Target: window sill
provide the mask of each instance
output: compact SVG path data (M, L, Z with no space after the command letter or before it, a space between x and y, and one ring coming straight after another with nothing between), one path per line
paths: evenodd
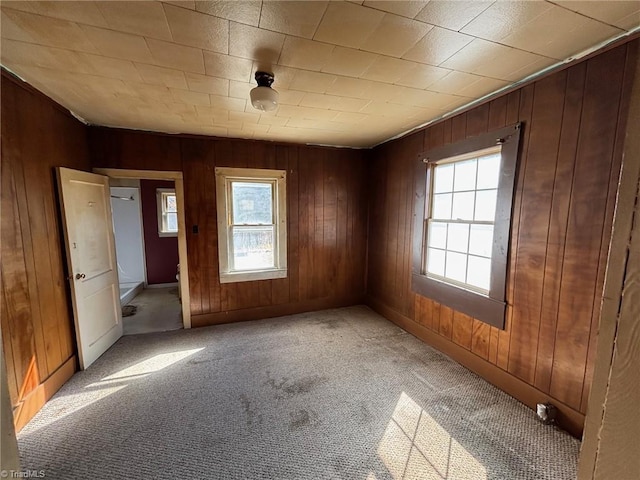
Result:
M493 298L443 282L433 279L421 274L412 273L412 291L420 295L434 300L453 309L466 314L490 325L502 330L505 328L505 322L506 302L497 300Z
M286 278L287 276L287 268L283 269L274 269L254 271L228 272L220 273L220 282L221 284L242 282Z
M162 238L167 237L177 237L179 233L175 232L158 232L158 236Z

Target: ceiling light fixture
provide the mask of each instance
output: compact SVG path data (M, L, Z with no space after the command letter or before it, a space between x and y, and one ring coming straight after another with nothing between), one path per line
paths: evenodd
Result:
M263 111L272 111L276 109L278 105L278 92L270 87L274 80L274 74L261 71L257 71L255 74L255 78L259 86L250 90L250 95L252 106L257 109Z

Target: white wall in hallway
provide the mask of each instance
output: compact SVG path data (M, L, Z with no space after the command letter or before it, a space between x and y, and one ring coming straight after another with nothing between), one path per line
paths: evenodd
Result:
M120 284L124 283L145 282L145 268L140 193L139 188L131 187L111 187L111 202L113 214L118 271ZM112 197L134 198L132 200L124 200Z

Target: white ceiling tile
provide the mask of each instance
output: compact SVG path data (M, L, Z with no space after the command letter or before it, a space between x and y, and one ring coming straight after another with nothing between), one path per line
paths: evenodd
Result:
M416 65L414 62L380 55L363 76L366 80L371 80L379 82L391 83L392 84L397 82L401 78L410 75Z
M263 2L260 20L260 28L261 28L308 39L312 38L321 20L329 2L325 1L270 1Z
M349 48L341 47L335 47L332 52L331 55L321 70L323 72L354 77L358 77L362 75L378 57L377 55Z
M531 1L529 2L496 2L462 29L463 32L481 38L535 53L559 59L564 59L623 31L549 3ZM539 32L546 32L542 36Z
M369 92L375 84L373 81L339 76L326 92L334 95L362 99L370 99Z
M336 75L306 71L300 70L302 71L297 72L290 86L291 89L307 92L324 93L329 89L336 79Z
M15 40L31 40L35 43L46 46L58 47L90 53L98 53L95 46L91 43L81 28L75 23L10 9L3 6L1 11L4 18L5 14L11 22L8 32L2 31L3 37Z
M419 1L403 1L393 0L389 1L381 0L368 0L363 3L364 6L380 10L402 16L404 17L413 18L422 10L429 0Z
M77 53L77 57L86 67L86 72L102 76L128 81L142 82L142 78L134 63L130 61L106 57L98 55L83 53Z
M2 39L2 63L14 69L19 65L33 67L38 67L71 72L90 73L90 68L86 61L83 61L79 53L57 48L49 47L6 39ZM38 72L38 70L30 70L30 72Z
M609 1L556 0L555 3L569 10L581 13L583 15L617 27L629 30L640 25L640 4L637 0L625 1L621 0Z
M229 83L229 91L228 89L229 96L234 98L249 99L250 97L250 92L256 85L254 84L232 80Z
M162 4L158 2L132 1L101 1L96 4L110 28L116 30L152 38L170 41L172 38Z
M550 57L563 60L590 47L595 44L624 32L622 30L585 17L579 14L571 12L560 7L554 6L541 15L500 40L504 44ZM547 33L543 36L538 33L542 31Z
M503 38L517 30L530 21L541 15L553 7L551 3L540 1L525 1L519 2L497 1L461 29L462 32L481 38L497 41Z
M144 38L140 36L86 25L79 26L83 31L89 40L97 49L99 53L105 56L145 63L154 63L154 59Z
M246 100L235 98L231 98L226 96L214 95L210 95L210 103L212 107L223 109L230 111L244 111L246 103Z
M493 4L495 1L467 0L431 0L426 5L415 17L415 19L455 31L459 31L472 20Z
M184 103L188 105L193 105L210 106L210 99L208 94L186 90L173 88L169 88L176 102L180 102Z
M177 43L221 53L228 53L229 31L229 21L201 13L170 5L165 5L164 9L173 40Z
M545 57L515 49L477 38L440 65L442 67L504 80L518 80L522 78L518 72L531 66L545 61Z
M196 10L214 16L254 26L258 26L262 2L245 0L241 1L233 0L228 1L196 1Z
M435 82L449 74L450 70L429 65L415 64L413 68L406 74L400 77L395 83L399 85L422 89L427 88Z
M205 70L202 50L196 48L179 45L169 42L147 38L146 42L157 65L164 66L168 68L180 69L187 72L200 73L205 73ZM210 55L216 55L209 52Z
M108 26L106 21L94 2L86 1L82 2L74 1L2 1L2 6L14 9L45 16L84 24L104 27Z
M318 71L324 66L329 59L335 46L289 36L287 36L285 40L281 55L278 64L286 66Z
M261 70L267 69L277 63L281 53L285 37L281 34L234 22L231 22L230 31L229 54L233 56L255 60L259 62Z
M453 55L471 42L474 37L438 27L433 27L421 41L404 55L403 58L426 64L435 65L440 65Z
M168 87L173 87L186 90L188 88L184 72L181 70L170 69L153 65L141 64L136 64L136 68L142 78L142 82L154 85L162 85Z
M192 91L197 92L219 95L225 95L229 93L229 80L221 78L188 72L186 72L185 77L188 85L188 89Z
M243 81L249 83L252 79L252 71L253 63L251 60L205 51L204 56L205 67L207 75L214 76L231 80Z
M94 124L161 131L367 147L425 123L553 64L557 60L615 35L639 23L637 2L472 2L435 0L420 2L327 2L87 2L2 2L2 64L54 99ZM281 94L277 111L261 115L248 101L256 70L272 71L275 75L274 88Z
M351 3L343 2L331 2L328 7L320 24L313 38L316 40L332 44L355 48L359 48L371 35L383 20L385 14L382 12Z
M193 0L164 0L163 3L168 4L169 4L192 10L196 9L195 3L197 3Z
M390 14L385 14L381 22L377 27L362 44L360 48L369 51L395 57L401 57L431 30L432 26L424 23Z
M306 92L299 91L295 90L284 90L280 89L282 90L278 90L279 94L279 104L286 105L299 105Z

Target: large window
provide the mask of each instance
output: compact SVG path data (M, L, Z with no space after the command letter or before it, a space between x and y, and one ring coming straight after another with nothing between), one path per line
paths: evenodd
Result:
M166 237L177 236L178 228L176 195L174 189L161 189L156 189L157 201L158 229L158 233L160 237Z
M504 328L506 272L511 211L520 124L426 152L421 155L417 187L416 222L415 226L413 284L414 291L499 328Z
M216 176L220 281L226 283L277 278L284 278L287 274L286 239L286 172L279 170L224 168L216 168Z

